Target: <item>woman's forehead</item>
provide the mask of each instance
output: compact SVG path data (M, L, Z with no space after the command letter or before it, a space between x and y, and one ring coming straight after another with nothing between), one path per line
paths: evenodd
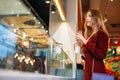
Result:
M87 15L91 15L91 12L87 12L86 16Z

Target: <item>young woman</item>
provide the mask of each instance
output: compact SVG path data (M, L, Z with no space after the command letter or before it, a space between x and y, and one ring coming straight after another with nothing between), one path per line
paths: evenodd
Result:
M83 51L85 55L85 67L84 76L84 80L91 80L92 72L92 68L93 60L94 58L94 68L93 72L106 73L106 72L103 60L106 56L108 48L108 42L109 40L108 33L105 27L104 23L103 18L99 11L94 9L92 9L88 11L85 17L84 28L84 37L82 34L78 33L76 34L75 39L79 40L83 43L82 48Z

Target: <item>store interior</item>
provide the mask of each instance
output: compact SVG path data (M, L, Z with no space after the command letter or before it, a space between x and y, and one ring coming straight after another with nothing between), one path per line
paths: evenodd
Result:
M40 74L44 74L58 76L73 78L77 78L78 79L83 80L84 68L84 59L81 55L78 54L74 55L74 44L75 40L73 38L77 28L81 30L83 28L79 26L77 26L79 20L81 24L84 19L84 15L88 9L93 9L91 8L99 9L102 13L104 16L107 29L110 35L110 42L107 56L104 60L107 73L110 74L114 75L117 80L119 80L120 78L120 14L120 10L119 12L120 6L120 0L74 0L76 1L70 0L58 0L61 4L61 6L64 18L62 18L57 7L57 3L55 3L55 0L4 0L0 0L1 1L0 6L0 58L0 68L3 71L9 70L27 72ZM77 1L81 1L79 5ZM78 19L78 15L79 17L81 19ZM79 11L80 11L80 15L79 16Z

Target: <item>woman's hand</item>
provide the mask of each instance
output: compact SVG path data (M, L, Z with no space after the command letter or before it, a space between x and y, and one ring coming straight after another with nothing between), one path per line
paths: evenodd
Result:
M83 36L82 34L78 33L76 33L75 38L77 40L79 40L83 42L84 45L85 43L86 45L87 41Z

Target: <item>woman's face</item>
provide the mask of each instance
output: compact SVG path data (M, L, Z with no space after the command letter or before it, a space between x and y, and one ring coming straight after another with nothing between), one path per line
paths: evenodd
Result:
M88 12L86 15L85 21L86 21L87 26L91 26L91 21L92 15L91 17L91 12Z

